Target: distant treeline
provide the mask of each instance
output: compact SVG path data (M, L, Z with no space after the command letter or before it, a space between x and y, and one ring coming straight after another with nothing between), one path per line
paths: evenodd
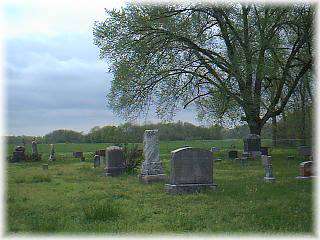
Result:
M180 140L209 140L232 139L237 139L242 138L248 134L249 130L246 125L238 126L234 128L230 129L217 125L209 126L211 127L197 126L190 123L180 121L175 123L164 123L141 125L135 125L128 123L118 126L112 126L96 127L92 128L88 134L83 133L70 130L56 130L44 136L39 137L35 137L38 143L102 143L106 142L113 143L138 142L142 142L143 138L143 134L146 129L159 129L159 138L161 141ZM282 118L277 124L277 130L276 134L278 139L302 139L304 135L310 140L312 131L311 122L311 116L309 116L309 123L303 133L299 125L299 121L300 117L294 113L289 113L284 121ZM33 136L7 136L7 142L15 144L31 143ZM261 138L272 138L272 128L271 124L266 124L262 131Z

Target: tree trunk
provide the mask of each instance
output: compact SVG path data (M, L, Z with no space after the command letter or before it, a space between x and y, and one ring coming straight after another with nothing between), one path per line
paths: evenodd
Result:
M273 116L272 119L272 139L273 147L276 147L277 145L277 123L276 116Z
M306 143L306 114L305 93L305 87L303 83L300 90L301 102L301 130L302 144L305 145Z
M249 121L248 124L250 132L250 134L254 134L261 135L262 126L258 123L255 121Z

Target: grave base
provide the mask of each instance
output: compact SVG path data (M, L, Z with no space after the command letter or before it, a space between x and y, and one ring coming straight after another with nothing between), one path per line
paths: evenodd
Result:
M308 179L313 178L316 176L297 176L296 179Z
M267 182L274 182L276 179L273 177L264 177L264 181Z
M118 168L112 167L114 168L106 168L105 171L105 176L116 176L120 175L124 172L125 168L121 167L123 168Z
M156 175L139 175L139 180L144 183L148 183L147 184L152 182L156 182L165 181L166 179L166 175L164 174L160 174Z
M165 184L165 190L167 193L174 194L178 194L193 193L197 193L201 191L202 190L208 189L210 190L214 190L217 188L217 184L181 184L177 185L171 184Z

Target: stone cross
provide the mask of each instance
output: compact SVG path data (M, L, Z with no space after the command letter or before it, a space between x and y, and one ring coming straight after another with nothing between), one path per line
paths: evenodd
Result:
M159 130L145 130L143 142L143 150L144 160L142 164L141 171L141 175L140 173L139 178L142 182L146 183L165 180L165 177L162 164L160 160L159 148L158 131Z
M196 148L189 147L177 149L171 152L172 156L171 157L170 183L165 185L166 192L174 194L181 193L191 193L198 192L203 189L215 189L217 185L213 181L213 159L212 152L207 150Z
M53 144L50 144L51 148L50 152L49 161L55 161L55 149Z
M117 146L111 146L106 149L106 162L105 175L108 176L116 176L122 174L125 170L126 166L125 163L124 152L122 148Z
M95 155L94 158L94 166L92 167L96 168L96 167L100 166L100 156L99 155Z

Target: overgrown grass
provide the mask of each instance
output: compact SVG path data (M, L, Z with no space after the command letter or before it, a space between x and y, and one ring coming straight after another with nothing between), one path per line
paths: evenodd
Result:
M158 183L147 185L140 183L136 175L128 174L117 177L104 177L103 172L103 165L93 170L93 159L87 158L85 162L81 162L69 155L65 158L49 164L49 170L43 170L42 165L46 160L39 162L7 165L7 186L6 190L7 228L7 233L167 233L262 233L313 234L313 201L312 180L299 180L294 178L299 174L298 165L302 160L297 154L296 149L272 149L274 174L277 182L268 184L263 181L264 171L260 161L251 161L244 168L240 163L227 160L228 143L200 141L189 142L165 142L160 144L160 152L166 174L169 174L170 151L185 145L209 149L213 146L219 146L222 150L216 155L224 160L220 162L215 162L214 179L218 186L217 191L207 191L199 194L181 195L169 195L164 192L164 183ZM102 149L102 145L87 144L81 146L88 156L93 150ZM286 161L288 155L292 155L296 158L291 163ZM72 150L72 146L64 146L66 151ZM61 150L56 152L61 155L66 153Z

